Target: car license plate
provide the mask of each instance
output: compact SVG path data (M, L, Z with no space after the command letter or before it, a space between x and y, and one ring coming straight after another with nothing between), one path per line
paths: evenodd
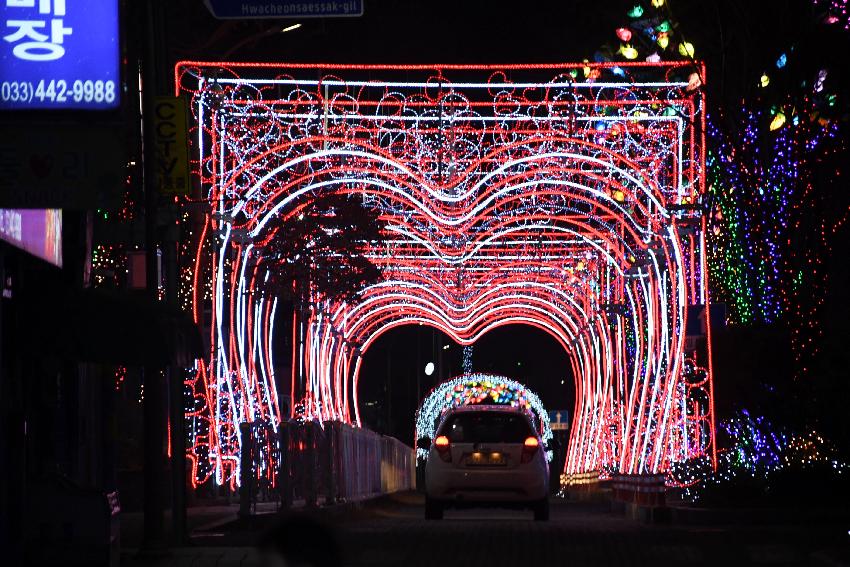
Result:
M506 459L504 454L498 453L490 453L474 452L476 453L471 453L467 459L467 465L474 466L501 466L506 465Z

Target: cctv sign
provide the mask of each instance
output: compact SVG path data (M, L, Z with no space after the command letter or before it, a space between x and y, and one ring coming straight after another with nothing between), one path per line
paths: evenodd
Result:
M39 109L111 109L120 105L120 56L118 0L0 0L0 109L20 110Z

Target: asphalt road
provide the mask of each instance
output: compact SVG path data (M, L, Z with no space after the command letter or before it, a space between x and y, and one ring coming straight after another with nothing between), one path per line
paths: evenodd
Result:
M646 525L610 512L608 503L582 503L554 500L550 522L534 522L530 512L499 510L474 510L448 511L443 521L424 521L421 497L408 494L395 497L342 518L336 524L350 566L452 566L475 567L550 565L556 566L703 565L828 565L850 545L849 526L804 526L798 525L695 527Z
M706 526L652 525L631 520L611 511L608 502L576 502L553 499L550 522L535 522L530 512L491 509L447 511L444 521L424 521L424 502L420 495L406 493L373 501L360 508L320 512L318 517L335 531L348 567L487 566L591 566L596 567L642 565L652 566L803 565L850 565L850 522L771 522L759 525L744 523ZM277 517L269 513L246 521L233 521L194 532L193 547L176 550L168 557L156 561L126 555L122 565L262 565L252 546L256 539Z

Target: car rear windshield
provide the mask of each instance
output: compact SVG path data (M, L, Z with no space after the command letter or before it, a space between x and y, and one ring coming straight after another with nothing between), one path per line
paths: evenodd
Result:
M452 443L522 443L532 432L527 420L521 415L499 412L472 412L458 414L448 417L440 433L447 436Z

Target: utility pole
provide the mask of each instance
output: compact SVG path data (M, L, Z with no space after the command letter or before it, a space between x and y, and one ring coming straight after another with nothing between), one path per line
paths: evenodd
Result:
M421 398L421 374L423 371L421 363L421 324L417 327L416 336L417 353L415 374L416 378L416 394L417 406Z
M392 350L390 346L388 350L387 361L386 398L387 396L387 434L394 433L392 426L392 365L391 354Z
M172 540L175 545L183 545L187 539L186 496L186 445L184 411L184 391L183 368L173 364L168 369L170 438L171 454L170 458L171 478L171 490ZM178 226L173 222L168 225L165 237L165 252L166 298L169 308L174 311L178 311Z
M145 216L146 284L147 296L150 301L158 301L159 285L157 224L158 192L156 179L155 140L153 129L153 114L155 110L157 50L159 43L161 26L159 6L157 0L148 0L142 8L145 23L139 50L142 80L142 150ZM165 550L163 495L164 452L163 447L165 414L163 404L165 394L163 369L148 361L144 367L143 450L144 469L143 473L144 513L142 551L148 554L158 554Z

